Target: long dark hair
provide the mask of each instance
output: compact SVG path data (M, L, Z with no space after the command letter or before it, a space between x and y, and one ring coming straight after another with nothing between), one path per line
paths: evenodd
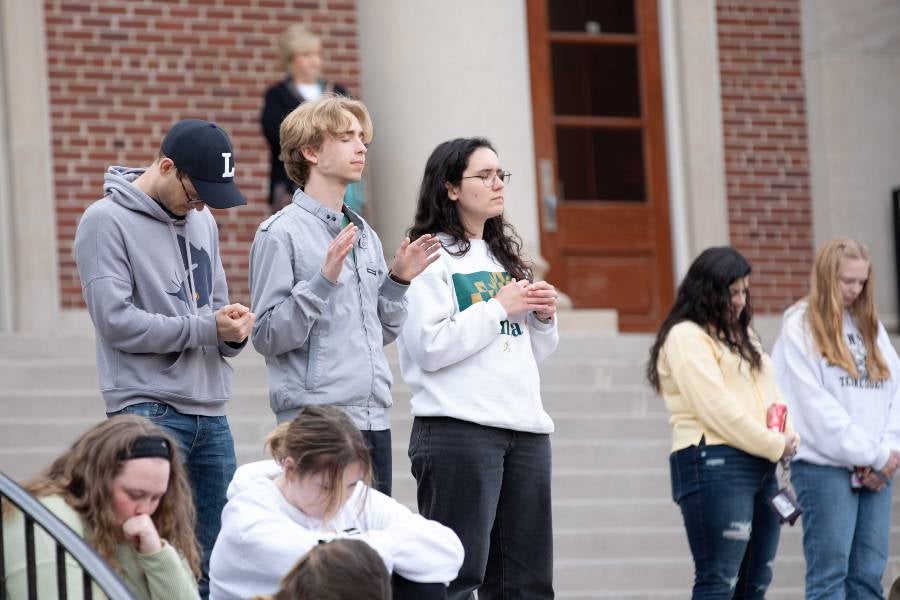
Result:
M444 142L438 145L427 160L418 198L414 223L407 233L412 241L424 234L444 233L451 237L458 249L449 252L455 256L464 256L471 247L468 235L460 219L455 203L449 199L446 183L459 186L471 155L479 148L487 148L496 152L491 143L485 138L459 138ZM501 215L486 220L482 237L493 256L513 278L520 280L533 278L531 266L520 257L522 242L514 229Z
M650 359L646 369L646 376L653 389L658 392L660 387L657 365L660 351L672 327L685 320L694 322L719 340L733 352L749 362L753 371L758 371L763 358L751 338L750 324L753 314L749 291L745 306L737 320L732 317L731 295L728 289L734 282L750 274L752 269L748 261L733 247L709 247L695 259L678 289L677 296L671 310L661 326L650 352Z

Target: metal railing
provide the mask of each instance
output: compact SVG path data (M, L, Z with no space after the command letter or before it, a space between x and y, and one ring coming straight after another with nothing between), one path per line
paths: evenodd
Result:
M83 596L85 600L92 600L92 583L96 583L110 600L134 600L134 596L114 570L78 535L35 498L0 470L0 516L4 502L10 502L24 514L25 532L27 596L29 600L38 600L37 585L37 570L35 554L35 525L40 526L56 543L56 562L57 598L63 600L68 598L66 563L66 553L70 555L82 567ZM0 600L8 600L4 548L4 536L13 533L4 531L4 519L0 517Z

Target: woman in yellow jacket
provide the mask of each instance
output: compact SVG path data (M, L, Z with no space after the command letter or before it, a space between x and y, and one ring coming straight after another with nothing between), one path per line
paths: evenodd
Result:
M772 563L777 549L780 525L778 516L767 503L777 491L776 462L795 453L800 440L790 428L784 433L767 428L767 411L772 404L784 404L774 380L771 362L750 325L752 314L749 293L750 265L741 254L729 246L705 249L694 261L679 288L674 305L660 329L652 349L647 371L649 383L661 394L671 415L673 442L670 464L673 498L681 509L695 566L693 599L763 598L772 578Z

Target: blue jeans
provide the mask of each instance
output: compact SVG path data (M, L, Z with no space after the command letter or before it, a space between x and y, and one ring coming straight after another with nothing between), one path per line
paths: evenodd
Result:
M165 403L145 402L129 406L113 414L132 414L144 417L162 428L175 438L192 487L197 516L196 533L202 554L202 574L199 584L200 594L205 600L209 594L209 558L221 526L221 513L226 503L226 491L236 469L236 460L232 435L226 416L211 417L179 413Z
M864 488L855 490L850 486L850 473L847 469L817 465L803 461L794 461L792 465L792 482L804 511L802 516L804 553L806 562L806 599L850 599L854 600L883 599L882 580L888 556L892 493L890 484L879 493Z
M422 515L450 527L459 536L465 551L464 561L456 580L450 583L447 596L452 600L469 599L477 589L479 600L514 599L540 600L553 598L553 551L551 501L551 451L549 435L529 433L483 426L470 422L444 417L415 417L412 429L409 450L412 472L417 482L418 509Z
M689 447L670 454L670 464L673 500L680 505L695 566L692 600L733 599L763 599L773 576L771 564L776 554L780 532L779 518L768 504L768 499L778 491L774 464L726 445L702 445Z

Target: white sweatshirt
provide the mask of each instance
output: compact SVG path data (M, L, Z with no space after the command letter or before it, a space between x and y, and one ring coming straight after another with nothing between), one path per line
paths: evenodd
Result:
M402 376L412 390L412 414L421 417L450 417L483 425L533 433L551 433L555 427L542 405L537 364L552 352L559 342L555 316L551 323L541 323L530 313L527 318L509 319L504 307L493 297L511 278L493 258L483 240L472 239L469 252L457 258L442 248L440 258L414 279L407 293L408 315L398 340Z
M861 335L848 312L844 312L843 333L861 377L855 378L843 369L828 363L816 348L806 317L807 302L801 301L785 312L781 334L775 345L772 355L777 383L785 396L794 425L802 440L796 459L816 464L851 469L855 466L870 466L880 470L886 464L891 450L900 450L900 360L883 326L879 323L876 342L890 371L890 379L883 381L870 380L866 374L866 349Z
M452 530L434 521L425 519L382 493L358 483L355 491L333 519L325 523L306 515L288 502L273 480L283 471L276 462L269 460L242 465L236 472L227 492L228 500L222 514L222 526L211 556L210 569L210 596L212 600L242 599L277 592L283 577L308 551L320 542L345 537L363 540L380 554L388 570L416 582L448 582L455 579L463 560L463 549L460 541Z

